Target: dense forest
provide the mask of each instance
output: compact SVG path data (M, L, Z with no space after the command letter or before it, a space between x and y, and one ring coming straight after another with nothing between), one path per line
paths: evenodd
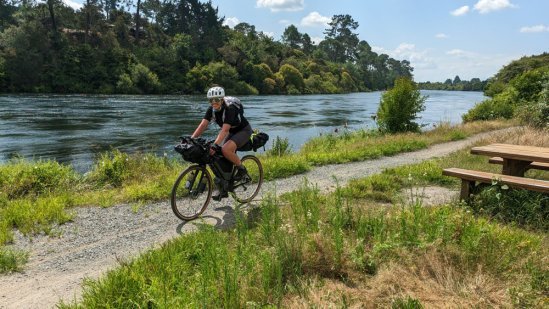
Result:
M453 80L449 78L444 82L421 82L417 84L420 89L431 90L446 90L469 91L484 91L485 88L489 80L482 81L478 78L473 78L469 81L465 80L461 80L457 74Z
M395 78L402 76L411 78L413 69L407 60L398 61L385 54L377 54L366 41L359 40L356 30L360 25L349 15L334 15L324 33L324 39L315 45L308 34L302 33L293 25L288 25L279 41L274 39L247 23L241 23L232 28L224 25L224 19L210 1L188 0L136 0L132 2L117 0L87 0L81 9L74 10L59 0L46 0L40 3L33 0L0 0L0 92L103 93L167 93L202 93L212 84L223 85L230 94L281 94L336 93L387 89L392 86Z

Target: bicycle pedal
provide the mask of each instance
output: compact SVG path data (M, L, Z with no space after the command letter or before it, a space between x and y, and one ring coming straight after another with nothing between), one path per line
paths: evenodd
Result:
M228 193L227 192L224 192L220 193L216 195L212 196L212 199L215 201L221 201L221 199L226 198L228 197Z

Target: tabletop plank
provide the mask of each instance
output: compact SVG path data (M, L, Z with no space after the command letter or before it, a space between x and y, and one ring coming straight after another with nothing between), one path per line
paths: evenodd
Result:
M514 160L530 162L549 162L549 149L545 147L539 147L518 145L502 144L492 144L490 145L474 147L471 149L471 153L480 155L495 156L510 160Z

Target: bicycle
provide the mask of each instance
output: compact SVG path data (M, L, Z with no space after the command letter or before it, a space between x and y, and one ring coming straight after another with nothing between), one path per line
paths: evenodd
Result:
M180 144L175 147L185 160L194 163L183 171L176 180L173 186L171 194L171 206L175 215L182 220L193 220L202 214L211 202L214 182L211 172L215 177L215 184L221 193L228 192L238 203L247 203L253 200L258 193L263 182L263 168L259 159L253 155L246 155L240 159L248 173L241 179L235 182L233 178L236 172L236 167L217 150L214 155L210 155L209 150L213 141L207 141L201 138L194 139L189 137L182 137Z

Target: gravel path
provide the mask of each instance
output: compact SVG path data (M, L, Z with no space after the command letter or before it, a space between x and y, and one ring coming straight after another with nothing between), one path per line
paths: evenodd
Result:
M84 278L97 278L106 271L116 267L120 261L133 257L176 236L194 230L194 224L180 221L173 214L167 201L141 207L137 210L130 205L120 205L108 208L90 207L75 208L75 220L56 228L60 237L35 236L31 239L24 237L16 232L15 248L25 250L30 253L29 263L25 266L24 272L7 275L0 275L0 308L52 308L61 300L69 301L80 298L81 292L81 284ZM426 159L443 156L463 148L480 139L504 130L480 134L465 140L436 145L427 149L368 161L319 167L305 174L265 183L261 192L274 192L278 194L294 190L302 184L304 178L324 191L334 190L335 185L332 175L335 175L342 186L352 179L379 173L384 169L401 165L420 162ZM231 198L218 202L212 202L202 217L208 223L222 229L232 226L234 219L234 206ZM438 195L438 203L453 196L452 191L427 188L431 195Z

